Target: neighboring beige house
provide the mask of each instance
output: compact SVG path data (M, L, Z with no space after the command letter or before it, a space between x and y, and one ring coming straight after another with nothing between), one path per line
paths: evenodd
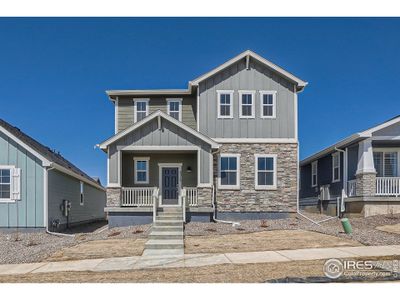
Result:
M298 146L297 97L307 83L253 52L248 50L205 74L189 82L188 89L154 90L107 90L108 99L115 105L115 135L98 145L107 155L108 172L106 212L111 226L116 226L152 222L154 216L164 209L170 207L182 207L185 220L201 219L210 221L215 213L221 218L233 219L240 218L265 218L277 214L283 217L296 212L298 184L297 180Z

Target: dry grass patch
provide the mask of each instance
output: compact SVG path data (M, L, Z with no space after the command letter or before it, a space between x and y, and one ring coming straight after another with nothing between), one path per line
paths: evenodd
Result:
M230 265L226 264L203 267L189 268L156 269L146 270L125 271L111 272L67 272L35 274L0 276L0 282L24 282L37 283L58 282L81 283L88 282L105 283L120 282L124 283L128 282L147 283L234 283L249 283L264 282L271 279L283 278L288 276L295 277L322 276L322 268L325 261L319 261L292 262L278 263L251 264L237 265Z
M95 240L82 243L72 247L62 249L56 252L46 260L51 261L59 261L74 260L89 259L102 258L117 257L136 256L140 256L144 249L144 245L147 239L111 239L107 240Z
M382 231L390 233L400 234L400 223L398 224L388 225L380 226L376 227L376 229Z
M198 236L189 236L185 237L185 253L215 253L238 252L264 251L277 250L284 250L310 248L339 247L348 246L358 246L363 245L358 242L325 234L315 232L300 230L276 230L272 231L266 231L250 233L218 235Z

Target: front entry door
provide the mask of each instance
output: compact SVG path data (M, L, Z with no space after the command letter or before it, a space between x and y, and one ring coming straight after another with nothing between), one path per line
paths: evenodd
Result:
M179 204L178 200L179 178L179 168L175 167L163 167L162 170L162 204L165 205L177 205Z

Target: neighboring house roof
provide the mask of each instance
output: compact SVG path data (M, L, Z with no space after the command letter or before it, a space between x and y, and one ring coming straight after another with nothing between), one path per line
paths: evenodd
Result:
M143 125L158 117L161 117L176 125L177 126L210 145L213 148L218 148L221 146L210 138L197 131L163 112L159 110L157 110L140 121L121 131L115 135L111 137L105 141L97 145L101 149L106 150L109 145L120 139L130 133L134 131Z
M0 131L9 137L22 145L26 150L30 152L39 158L42 162L44 167L53 167L63 173L67 174L85 182L94 186L101 189L105 189L98 182L63 157L59 154L53 151L49 148L40 143L23 132L18 128L13 126L4 120L0 119Z
M221 71L225 69L235 63L247 57L251 57L272 70L276 72L288 80L296 84L298 92L299 91L303 90L308 83L299 78L273 63L250 50L247 50L217 67L206 73L189 82L187 89L167 89L138 90L111 90L105 91L109 97L117 96L138 95L187 95L192 93L192 86L198 86L199 83Z
M342 148L350 145L354 143L362 140L371 137L373 133L377 131L390 126L396 123L400 122L400 115L392 118L386 121L368 129L364 131L356 133L330 146L306 158L300 162L301 166L308 164L332 152L337 148Z

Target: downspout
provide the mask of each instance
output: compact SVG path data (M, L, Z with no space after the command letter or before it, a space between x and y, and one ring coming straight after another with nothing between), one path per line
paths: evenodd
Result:
M54 169L55 169L55 167L51 167L49 168L45 167L44 177L44 189L45 199L44 199L46 207L45 228L46 233L57 236L64 237L75 237L75 235L59 233L50 231L49 229L48 222L48 172Z
M238 222L223 220L217 219L216 216L216 204L215 206L216 200L216 192L215 187L214 180L212 180L213 184L212 185L212 199L213 213L212 217L214 222L219 223L230 224L234 227L236 226L240 226L240 223ZM219 153L220 149L216 150L218 151L212 152L212 158L214 158L214 154L215 154ZM217 181L217 178L216 179Z
M346 212L345 211L344 198L344 193L345 194L347 198L347 192L348 170L348 151L346 147L346 150L338 149L340 148L335 147L335 150L343 153L343 183L341 200L340 205L340 209L339 207L337 208L338 212L338 217L340 217L342 213ZM343 207L343 211L342 209Z

